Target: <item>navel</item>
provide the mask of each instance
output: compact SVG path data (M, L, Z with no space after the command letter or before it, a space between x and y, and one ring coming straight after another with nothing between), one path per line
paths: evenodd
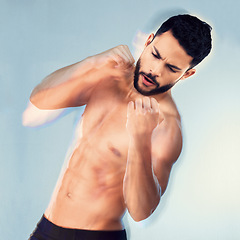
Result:
M67 197L71 199L72 197L72 195L69 191L66 195Z

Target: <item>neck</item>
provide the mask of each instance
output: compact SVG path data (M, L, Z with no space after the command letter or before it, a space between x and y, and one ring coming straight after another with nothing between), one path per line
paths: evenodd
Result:
M133 101L138 98L142 98L146 95L144 95L138 92L134 86L133 81L132 81L127 85L126 89L127 89L126 93L127 92L125 99L128 101L134 100ZM169 91L159 94L157 94L150 96L147 97L152 97L156 99L159 102L169 96L171 97L171 90L167 90Z

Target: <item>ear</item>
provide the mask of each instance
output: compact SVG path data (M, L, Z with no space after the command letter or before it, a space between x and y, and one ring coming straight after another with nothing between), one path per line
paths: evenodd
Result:
M181 80L183 80L193 75L194 73L195 75L196 69L189 69L189 70L185 72L183 76L182 75Z
M148 37L147 41L145 43L145 47L147 47L152 41L154 37L154 35L152 32Z

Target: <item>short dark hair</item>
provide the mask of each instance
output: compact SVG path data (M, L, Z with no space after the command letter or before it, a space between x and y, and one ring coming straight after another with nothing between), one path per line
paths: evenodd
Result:
M171 17L162 24L156 33L155 37L161 34L170 30L175 38L177 39L180 45L184 48L188 55L194 58L191 63L191 67L193 67L200 63L210 52L212 47L211 31L212 29L210 25L202 21L196 17L188 14L182 14L184 15L179 15Z

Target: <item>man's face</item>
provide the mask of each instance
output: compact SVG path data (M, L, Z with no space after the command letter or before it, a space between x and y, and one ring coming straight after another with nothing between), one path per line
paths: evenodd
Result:
M146 46L136 65L134 80L134 85L137 90L142 94L147 96L162 93L168 91L175 83L188 77L195 73L195 69L187 70L190 68L190 64L193 58L189 56L170 31L169 31L155 37L153 41L154 34L150 35L145 45Z

